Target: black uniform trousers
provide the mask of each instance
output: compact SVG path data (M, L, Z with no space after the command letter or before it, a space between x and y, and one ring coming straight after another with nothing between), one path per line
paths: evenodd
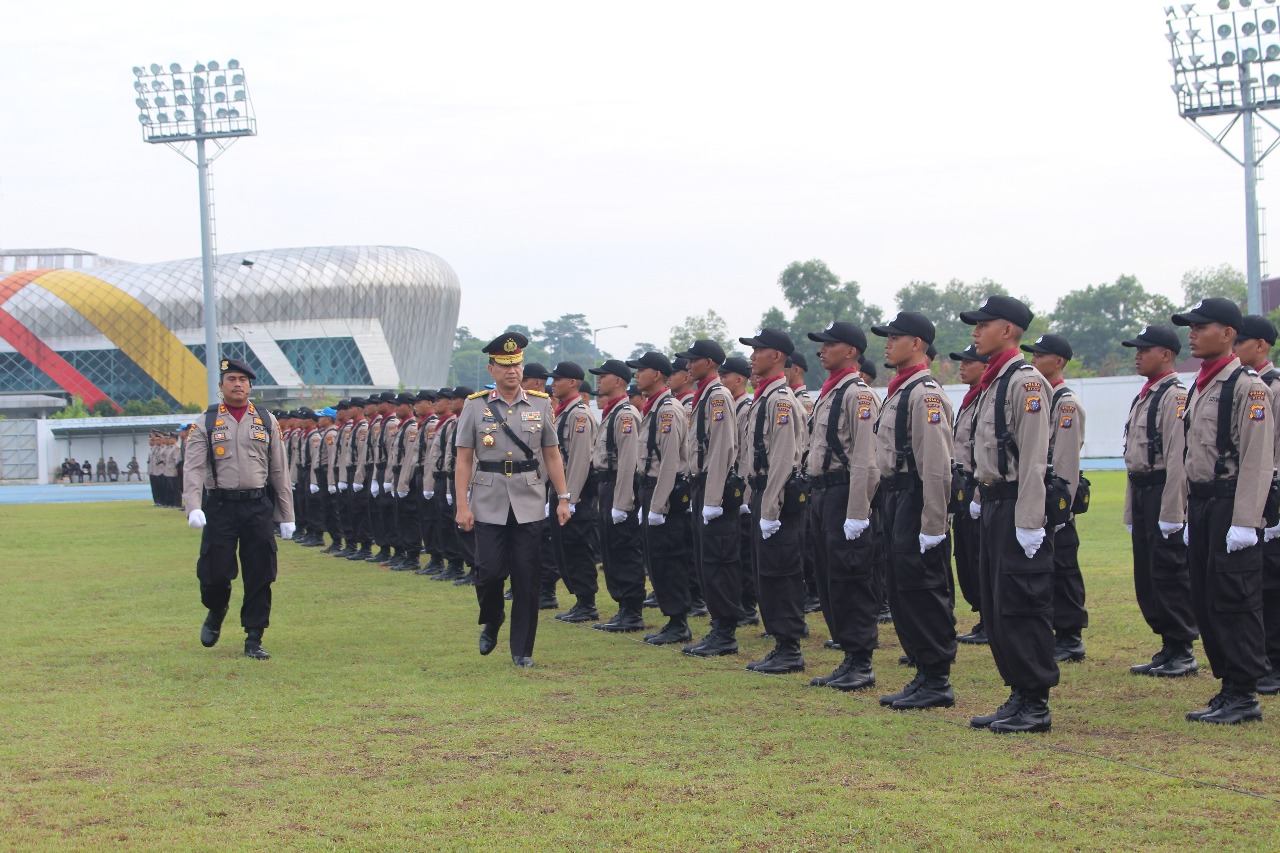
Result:
M423 497L419 504L419 512L418 516L421 538L423 542L425 552L438 559L443 559L440 547L442 536L438 529L439 519L439 513L434 494L430 499ZM420 491L430 491L434 482L424 484ZM430 477L429 473L424 476Z
M981 612L981 600L979 566L980 521L971 517L967 505L961 512L953 516L952 535L952 543L955 568L955 577L963 599L973 612Z
M1275 539L1263 545L1263 616L1265 632L1265 645L1267 656L1273 670L1280 667L1280 539Z
M296 482L293 488L296 526L298 534L311 533L310 501L311 497L308 486L310 481L309 472L304 467L296 470Z
M395 497L395 507L399 544L405 554L412 557L417 557L422 550L419 522L420 511L418 505L422 501L421 489L415 487L412 482L405 498Z
M1054 632L1065 633L1079 632L1088 626L1088 613L1085 606L1086 598L1085 586L1078 559L1080 540L1077 532L1074 516L1053 534L1054 569L1053 622Z
M750 514L743 514L739 509L738 514L739 546L739 560L741 569L742 599L743 610L747 613L756 611L758 600L755 569L753 532L756 522Z
M168 478L168 488L170 496L170 501L169 505L176 508L182 506L182 482L180 476L172 476Z
M356 542L366 549L371 548L373 540L370 517L371 515L369 506L371 498L368 486L368 482L364 482L359 492L352 491L351 495L353 520L352 524Z
M870 527L865 535L870 534L873 547L873 562L874 584L878 605L881 610L890 607L890 587L888 562L889 546L888 534L884 522L884 506L882 494L878 491L871 505Z
M664 522L656 527L648 523L648 515L652 500L653 483L646 483L642 485L639 502L646 520L641 527L641 539L650 576L661 612L668 617L687 616L691 608L691 553L686 547L686 537L690 538L688 503L676 507L674 491Z
M479 625L501 625L505 620L505 582L510 577L513 596L510 632L510 647L512 656L532 656L538 621L538 606L541 563L541 524L536 522L521 524L516 521L513 511L509 509L506 525L476 522L474 529L475 539L476 596L479 603Z
M753 488L750 504L753 527L752 532L753 556L760 611L766 630L780 640L799 640L803 635L805 624L803 609L805 590L803 571L803 554L804 526L803 515L799 512L781 518L781 528L767 539L763 538L758 522L761 518L760 507L763 488Z
M241 624L246 629L266 629L269 625L271 602L271 585L277 574L277 545L273 520L274 504L265 492L260 498L246 500L230 500L208 492L203 508L208 522L203 529L196 571L200 586L202 604L211 611L222 613L228 606L233 581L242 569L244 594L241 610Z
M1198 497L1193 493L1188 502L1189 545L1188 556L1191 596L1204 648L1215 678L1249 686L1271 671L1265 651L1265 631L1263 621L1263 548L1261 544L1230 553L1226 552L1226 535L1231 526L1234 498Z
M366 500L369 536L370 545L384 546L385 542L382 524L381 507L378 503L378 498L373 495L372 484L377 482L381 490L381 472L373 472L366 480L364 492L367 496Z
M569 593L576 596L594 596L598 591L597 571L590 540L598 525L598 519L592 502L584 499L575 504L573 513L566 525L560 526L554 518L547 518L545 525L547 538L543 547L549 547L552 560ZM543 561L545 573L548 554L544 552Z
M625 520L617 524L613 523L612 516L614 489L614 481L606 476L601 478L599 485L599 515L598 524L601 546L602 566L608 591L611 597L620 604L641 605L645 597L645 568L640 530L636 512L630 512Z
M329 485L326 477L320 496L322 500L324 528L329 534L333 543L337 543L343 540L343 532L340 517L341 507L340 492L329 493Z
M396 500L394 492L389 492L382 487L382 483L392 478L384 466L378 472L379 476L380 492L374 500L379 512L382 538L378 541L381 547L401 549L396 522Z
M1047 535L1033 558L1028 558L1016 538L1016 496L998 497L984 493L982 499L980 547L981 612L991 651L999 672L1006 685L1029 691L1049 689L1058 684L1059 670L1053 656L1055 642L1052 627L1053 585L1053 538Z
M449 488L445 480L437 478L436 483L439 488L434 494L432 500L436 508L436 525L439 544L439 556L446 561L462 559L460 536L461 532L456 525L456 508L449 504L447 498Z
M803 569L806 597L813 596L821 598L818 594L818 584L816 572L816 541L813 535L813 522L811 518L811 508L806 504L802 517L804 523L803 544Z
M941 544L920 553L921 520L924 507L922 485L914 476L906 487L893 490L882 479L880 488L884 495L884 521L889 541L890 598L895 628L904 651L920 666L953 662L956 654L955 621L952 602L949 535Z
M875 589L873 536L869 527L853 542L845 537L844 529L850 485L846 482L825 487L815 487L810 499L808 536L813 540L817 589L822 605L822 613L832 639L846 652L871 652L877 645L879 600Z
M705 475L701 475L693 481L691 488L691 510L689 520L692 534L694 571L698 578L704 600L713 621L735 627L746 613L743 605L743 571L741 563L739 512L736 505L704 525L702 514L706 496Z

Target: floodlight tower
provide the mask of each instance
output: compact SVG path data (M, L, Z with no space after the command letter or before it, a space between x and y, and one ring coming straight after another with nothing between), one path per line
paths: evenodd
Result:
M1181 115L1216 146L1244 168L1248 298L1249 313L1262 313L1261 290L1262 249L1257 191L1258 165L1280 142L1280 127L1263 115L1263 111L1280 107L1280 11L1275 0L1263 0L1255 7L1254 0L1216 0L1217 12L1197 13L1194 2L1165 8L1174 79L1173 88ZM1238 122L1242 128L1242 153L1238 156L1223 143ZM1264 149L1258 149L1258 121L1266 125L1276 136Z
M256 135L256 124L244 74L237 59L230 59L224 68L216 61L195 65L191 72L185 72L178 63L169 64L167 72L158 64L134 67L136 100L144 142L166 144L197 167L200 211L205 339L205 359L210 404L217 400L219 348L217 326L216 285L213 264L212 214L209 193L209 164L240 137ZM194 142L195 160L186 154L187 142ZM206 150L208 140L217 147L210 157Z

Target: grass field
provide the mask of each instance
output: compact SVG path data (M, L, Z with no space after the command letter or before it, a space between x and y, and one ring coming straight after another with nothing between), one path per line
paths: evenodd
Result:
M961 647L954 673L955 709L902 714L879 708L875 698L908 680L891 627L881 632L877 690L851 695L806 687L809 676L831 670L840 654L820 649L826 630L815 614L805 676L761 677L741 669L769 645L746 629L741 656L706 661L542 617L533 671L516 671L501 647L487 659L477 655L473 591L331 558L283 542L266 663L242 658L237 587L222 644L208 651L197 642L201 611L193 570L198 538L177 512L133 503L0 507L0 662L4 685L0 701L0 847L14 849L666 849L821 849L877 847L955 849L1275 849L1280 823L1280 702L1266 698L1260 724L1224 729L1183 722L1182 715L1217 691L1210 677L1162 681L1129 676L1127 665L1147 659L1156 647L1133 602L1127 538L1120 523L1121 475L1097 474L1092 511L1080 520L1091 617L1087 661L1066 667L1053 699L1054 731L1049 735L1004 737L968 729L967 717L990 710L1006 696L985 647Z

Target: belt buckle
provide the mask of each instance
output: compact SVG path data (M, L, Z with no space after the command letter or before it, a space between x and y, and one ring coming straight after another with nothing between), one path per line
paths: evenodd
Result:
M503 460L503 472L506 477L511 478L515 472L513 460Z

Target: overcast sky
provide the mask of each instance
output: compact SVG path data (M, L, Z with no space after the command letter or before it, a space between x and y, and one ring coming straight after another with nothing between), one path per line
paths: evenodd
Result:
M907 281L994 278L1047 312L1064 292L1126 273L1176 300L1184 270L1227 262L1244 268L1243 171L1177 116L1161 2L779 2L305 3L15 3L6 7L0 69L0 248L71 246L139 262L199 255L195 169L165 147L143 144L133 102L133 65L239 59L247 75L260 136L240 141L215 164L218 242L221 252L331 244L396 244L430 250L451 263L463 284L461 322L480 336L578 311L595 327L629 324L600 334L600 347L624 354L637 339L665 344L672 324L714 306L737 334L750 334L770 305L783 305L776 278L789 261L820 258L886 310ZM1259 188L1264 207L1280 193L1280 175Z

